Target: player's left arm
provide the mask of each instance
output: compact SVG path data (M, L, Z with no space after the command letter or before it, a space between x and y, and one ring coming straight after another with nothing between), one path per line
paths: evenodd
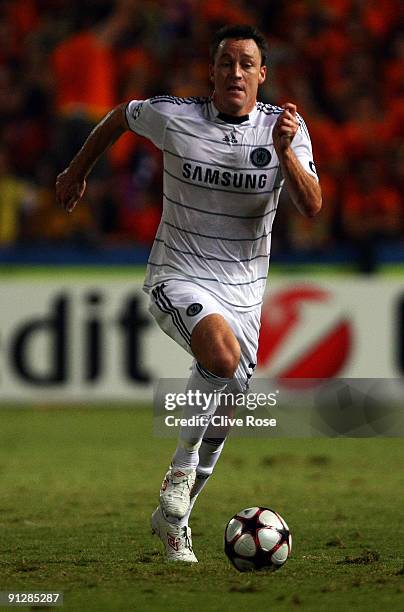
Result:
M292 147L292 142L300 127L296 112L296 106L291 103L285 103L283 112L279 116L273 130L273 142L280 164L286 187L291 198L295 205L302 214L307 217L313 217L320 211L322 204L321 188L316 177L306 171L302 164L299 160Z

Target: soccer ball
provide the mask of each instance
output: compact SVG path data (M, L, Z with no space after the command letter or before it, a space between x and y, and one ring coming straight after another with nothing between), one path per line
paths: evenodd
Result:
M257 570L274 570L280 568L287 560L290 555L292 546L292 538L288 526L282 517L273 510L262 507L250 507L239 512L231 518L226 527L224 537L226 554L236 569L242 572Z

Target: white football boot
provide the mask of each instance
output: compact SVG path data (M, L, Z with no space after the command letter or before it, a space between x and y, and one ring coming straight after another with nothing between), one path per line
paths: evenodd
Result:
M192 549L192 544L191 529L187 526L180 527L169 523L165 518L162 510L159 505L152 514L151 521L152 533L158 535L164 545L167 559L171 561L179 561L197 563L198 561Z
M184 517L188 511L190 506L190 494L195 482L196 473L196 469L182 469L170 467L165 476L160 491L160 504L165 514L179 519Z

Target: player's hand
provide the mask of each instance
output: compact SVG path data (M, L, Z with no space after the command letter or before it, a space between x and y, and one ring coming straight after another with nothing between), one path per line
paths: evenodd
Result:
M278 156L288 148L289 148L294 137L299 127L299 123L296 114L297 109L295 104L288 102L282 106L283 111L278 118L273 129L273 144Z
M72 174L71 170L68 168L58 175L56 182L56 202L63 207L67 213L71 213L74 209L76 205L82 197L86 188L86 179L79 179Z

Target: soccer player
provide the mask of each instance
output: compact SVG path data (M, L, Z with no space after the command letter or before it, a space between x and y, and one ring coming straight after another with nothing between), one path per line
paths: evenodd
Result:
M144 289L150 295L150 311L161 328L195 358L187 392L211 393L212 399L204 411L193 402L184 409L184 416L199 415L212 416L217 408L214 391L239 393L246 390L256 362L261 306L268 270L272 229L280 192L284 183L297 209L309 218L321 209L321 193L313 160L308 130L292 102L279 107L257 102L257 91L266 78L267 45L263 35L252 26L227 26L215 34L211 49L210 77L214 93L208 98L179 98L168 95L118 105L97 125L68 167L57 179L57 200L70 213L85 192L87 177L99 156L125 131L130 130L151 140L164 154L164 202L162 218L149 259ZM211 474L223 447L224 437L212 436L207 428L208 417L199 426L182 428L177 446L161 488L159 505L152 516L152 527L164 544L168 559L196 562L188 522L195 499Z

